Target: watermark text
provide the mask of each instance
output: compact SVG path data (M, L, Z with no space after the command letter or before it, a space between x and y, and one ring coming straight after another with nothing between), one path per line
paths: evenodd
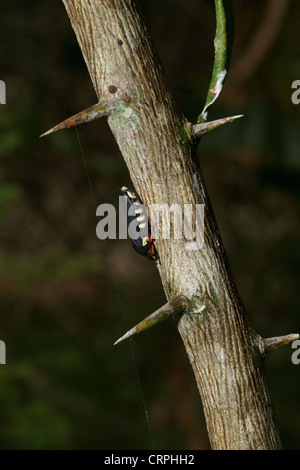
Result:
M150 205L149 212L143 204L139 204L138 209L132 206L127 209L125 196L119 196L119 208L118 215L114 206L110 204L103 204L99 205L96 211L96 215L102 218L97 224L96 231L97 237L102 240L107 239L116 239L118 234L118 239L125 239L129 236L132 240L142 239L147 237L149 233L148 212L150 214L151 226L151 238L155 240L162 239L169 239L184 240L186 250L198 250L202 248L204 243L204 204L198 204L194 205L190 204L156 204ZM117 219L118 221L118 231L117 228Z
M0 80L0 104L6 104L6 86L4 81L2 80Z
M291 96L291 100L294 105L298 105L300 102L300 80L294 80L291 86L292 89L295 89Z

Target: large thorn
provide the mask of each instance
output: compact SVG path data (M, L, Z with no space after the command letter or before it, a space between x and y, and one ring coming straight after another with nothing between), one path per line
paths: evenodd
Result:
M236 119L243 117L243 115L235 115L237 116L233 116L219 119L214 121L201 123L193 125L192 128L192 134L194 139L197 140L203 135L227 123L229 123L235 120Z
M100 102L72 116L54 127L41 135L40 137L43 137L57 131L79 125L83 123L89 122L104 116L108 115L110 110L110 106L108 102Z
M291 334L283 336L275 337L264 339L265 348L267 352L282 346L299 339L299 334Z
M137 334L174 315L182 312L187 309L188 303L187 298L182 295L178 295L178 296L168 303L150 315L138 324L131 329L115 342L114 345L115 345Z

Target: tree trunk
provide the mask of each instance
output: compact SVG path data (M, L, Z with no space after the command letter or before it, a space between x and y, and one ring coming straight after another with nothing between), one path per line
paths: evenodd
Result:
M264 380L263 363L265 352L265 342L249 325L230 273L223 246L198 163L192 124L187 121L175 104L154 51L143 21L134 0L63 0L87 65L99 102L106 103L109 124L128 167L133 184L145 205L158 204L199 204L205 204L205 241L201 250L187 251L184 240L157 240L156 245L159 256L158 268L168 301L180 293L191 302L189 310L177 316L178 328L194 371L203 404L211 447L215 449L280 449L280 441L274 420L273 411Z

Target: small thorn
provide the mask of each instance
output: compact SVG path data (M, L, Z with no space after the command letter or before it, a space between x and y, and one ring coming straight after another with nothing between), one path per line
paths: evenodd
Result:
M298 339L299 339L299 334L295 334L291 333L291 334L283 336L275 337L264 339L264 343L265 345L266 351L269 351L290 343Z
M113 344L115 345L141 332L170 317L182 312L187 309L188 302L187 298L180 294L178 296L162 307L147 317L127 332Z
M201 137L203 135L223 125L231 122L244 116L245 115L235 115L237 116L232 116L224 118L209 122L205 122L193 125L192 127L193 133L194 138L197 139Z
M114 343L114 346L123 341L131 337L136 334L137 334L136 327L134 327L126 333L121 337Z
M101 117L108 115L110 110L109 102L100 102L74 115L60 123L41 135L40 137L43 137L57 131L79 125L83 123L90 122Z

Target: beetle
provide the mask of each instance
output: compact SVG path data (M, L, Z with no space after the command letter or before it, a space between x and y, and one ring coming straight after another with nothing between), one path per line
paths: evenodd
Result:
M133 247L137 253L151 260L157 260L158 257L154 243L154 241L151 237L151 230L148 218L147 210L141 201L139 197L134 191L130 190L125 186L121 187L121 191L126 198L126 203L127 225L130 231L130 225L133 221L136 228L136 232L142 235L138 237L131 237L131 240Z

